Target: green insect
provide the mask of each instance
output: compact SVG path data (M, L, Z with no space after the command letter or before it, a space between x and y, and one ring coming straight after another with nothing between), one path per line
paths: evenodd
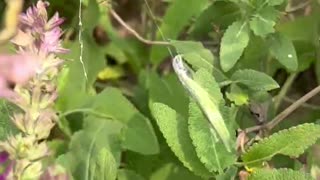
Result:
M214 129L213 133L214 137L217 134L224 144L226 148L230 153L231 149L231 136L229 132L222 116L219 110L218 104L211 99L209 93L195 81L191 77L193 72L183 61L181 55L177 55L173 60L172 64L174 69L178 77L182 84L189 93L194 99L200 107L209 121L213 128Z

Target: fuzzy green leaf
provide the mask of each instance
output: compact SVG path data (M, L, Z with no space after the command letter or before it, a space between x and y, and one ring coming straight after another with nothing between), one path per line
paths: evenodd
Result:
M188 124L187 120L180 115L173 109L166 105L161 103L153 103L151 106L151 111L153 115L157 121L157 123L167 142L170 147L175 154L184 165L187 168L192 171L196 174L200 176L206 177L210 176L210 173L198 158L194 146L192 145L192 141L189 135L188 128Z
M257 169L250 175L248 179L251 180L313 180L313 179L310 174L307 174L299 171L295 171L290 169Z
M272 6L276 6L281 4L285 1L283 0L267 0L269 5Z
M303 124L298 126L287 129L274 134L269 137L262 140L258 143L254 144L242 157L244 163L249 166L259 166L264 161L270 160L274 155L279 154L296 157L303 153L308 147L315 143L318 138L320 138L320 125L312 124Z
M279 12L273 7L269 7L271 6L263 8L259 13L258 13L254 15L250 22L250 26L251 30L256 34L254 35L265 37L267 34L272 33L276 30L274 30L274 26L276 23L277 18L279 14Z
M220 141L218 137L215 136L214 131L210 125L200 109L195 102L191 102L189 106L189 112L190 112L188 121L189 123L189 128L190 136L194 145L196 149L197 154L200 159L205 165L210 172L214 172L218 171L221 173L226 168L234 163L236 159L235 152L228 152L222 141Z
M298 67L298 63L296 51L292 41L285 36L279 33L272 35L269 39L270 49L270 53L284 66L290 71L296 71Z
M242 54L244 50L248 44L249 40L249 29L247 23L238 21L230 25L224 34L222 39L220 51L220 61L221 67L225 72L230 70L236 63Z
M89 169L90 178L88 179L101 180L99 179L111 180L115 180L117 175L116 173L117 171L117 165L115 160L112 154L108 149L104 148L102 148L99 152L90 159L91 163L90 170Z
M265 73L249 69L244 69L246 70L238 70L233 74L231 78L234 82L243 84L254 90L258 90L267 91L275 89L280 87L279 86L278 83Z
M120 169L119 168L118 173L117 179L120 180L145 180L142 176L138 174L134 171L126 169Z

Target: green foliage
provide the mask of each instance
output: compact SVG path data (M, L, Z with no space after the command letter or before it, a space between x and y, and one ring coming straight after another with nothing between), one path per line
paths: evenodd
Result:
M190 31L191 31L191 35L195 37L200 37L204 36L212 31L212 26L213 24L225 28L227 27L235 21L240 14L239 8L236 4L225 1L215 1L206 9L202 11L202 12L195 22Z
M184 118L173 109L166 105L161 103L154 103L150 107L153 115L157 121L158 125L166 140L168 144L172 150L179 159L188 169L192 171L196 174L200 176L207 177L211 175L205 167L200 161L197 156L194 146L192 145L192 141L189 136L188 127L188 121Z
M90 159L90 169L89 171L90 177L89 179L98 179L96 180L103 179L107 179L114 180L116 179L116 175L117 169L116 162L113 156L109 150L105 148L101 148L103 149L99 150L98 154L94 156Z
M288 69L288 70L293 71L297 70L298 66L298 64L296 52L293 44L285 35L277 33L269 37L270 51L271 54L284 66Z
M262 140L258 143L249 148L247 152L243 154L242 159L245 164L249 166L261 166L262 162L267 161L277 154L282 154L284 155L296 157L303 153L306 149L316 142L317 139L320 138L319 132L320 126L315 124L303 124L298 126L290 128L287 130L283 130L279 132L274 134L269 137Z
M124 123L126 128L123 133L124 133L124 138L123 147L136 152L144 154L155 154L159 152L159 147L157 139L154 133L153 128L148 119L139 112L137 110L121 93L119 90L112 88L108 88L96 96L83 107L85 109L88 107L99 113L102 115L106 116ZM140 143L141 139L143 139L144 143Z
M268 124L267 120L272 119L283 109L317 85L315 75L320 80L320 44L319 40L320 26L320 5L318 1L258 0L231 0L223 1L201 0L143 0L117 1L111 4L98 0L70 0L70 4L60 1L50 1L49 16L57 11L66 19L63 29L65 33L62 39L63 47L70 49L70 53L61 55L60 59L65 59L65 66L60 69L57 83L58 98L55 104L59 119L47 142L52 154L48 159L63 165L74 179L164 180L177 179L189 180L212 179L222 180L237 179L245 169L250 175L247 179L312 179L310 174L315 177L317 173L318 145L306 150L319 139L320 126L314 123L320 118L318 98L314 98L312 102L303 104L282 123L273 129L263 128L258 132L244 131L253 126ZM0 101L0 139L4 140L17 132L10 120L14 114L24 112L9 103ZM172 60L174 55L180 55L183 67L172 69ZM127 25L126 27L111 15L112 8ZM79 2L82 3L82 29L79 28ZM296 79L291 84L285 79L293 73L297 74ZM22 85L0 84L18 91ZM7 54L13 50L5 46L1 46L0 51ZM166 41L169 45L161 45L152 41ZM6 68L0 67L0 81ZM44 110L34 104L32 111ZM304 153L307 158L296 158ZM0 3L0 9L4 9L5 3ZM296 171L305 166L304 172ZM138 35L149 41L141 41ZM81 40L77 39L81 30ZM37 2L32 0L25 5ZM31 100L24 97L22 101Z
M279 88L279 86L276 81L275 81L269 76L268 75L261 72L248 69L243 69L245 70L238 70L233 74L231 78L234 82L246 85L249 88L253 90L258 90L267 91Z
M228 28L225 32L222 39L221 43L220 56L220 61L221 67L225 72L230 70L236 63L239 59L247 45L248 45L249 39L249 31L248 24L245 22L237 21L228 27Z
M120 180L143 180L145 179L138 174L131 170L125 169L121 169L119 170L118 171L117 179Z
M197 154L202 163L204 163L210 172L215 172L219 171L221 173L224 169L228 167L234 163L236 159L235 152L228 152L223 144L215 135L211 126L208 126L208 122L205 117L202 113L200 108L192 101L189 106L189 120L188 118L190 136L194 145L196 149Z
M70 145L70 150L65 157L67 162L66 162L65 166L68 167L76 179L82 180L83 179L87 180L90 179L115 179L116 175L116 170L120 163L121 142L121 138L120 134L122 127L120 123L98 118L92 117L87 117L85 120L84 129L74 134L72 137Z
M313 179L310 175L299 171L295 171L288 169L256 169L249 177L248 179L251 180L311 180Z
M216 58L212 55L211 51L205 48L204 48L202 44L198 42L188 41L172 41L172 44L176 49L179 54L183 56L183 57L188 63L192 65L195 70L197 70L201 68L205 69L209 72L212 72L213 75L217 80L219 82L226 80L227 78L219 69L215 67L217 63L217 62Z
M178 35L182 30L189 22L192 17L197 16L209 5L210 1L206 0L174 0L176 1L172 1L172 3L166 12L165 16L163 17L163 21L160 27L160 29L157 33L157 39L162 40L167 40L166 38L172 39L176 39ZM154 46L153 47L151 51L151 60L154 64L158 65L162 60L168 53L166 48L162 47ZM179 14L177 17L177 12L179 12Z
M0 100L0 140L4 140L7 139L8 136L16 134L18 131L18 130L11 121L12 111L16 111L19 109L15 107L7 102L3 100Z
M262 8L257 14L253 15L253 16L250 22L250 27L252 31L253 31L255 35L264 37L265 35L275 32L274 27L276 23L275 21L277 20L279 13L274 7L264 7L266 8Z

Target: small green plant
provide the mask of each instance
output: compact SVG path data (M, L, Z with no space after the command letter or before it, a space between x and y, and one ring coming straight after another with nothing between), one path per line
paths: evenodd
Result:
M105 1L98 0L42 1L26 1L24 7L21 0L8 0L0 4L0 8L6 9L3 19L3 29L0 33L0 141L0 151L1 179L30 179L129 180L214 179L267 180L316 179L320 177L319 137L320 133L318 100L316 96L320 91L320 58L319 27L320 3L316 0L295 1L291 0L173 0L159 1L155 0ZM312 98L313 104L305 103ZM30 5L27 10L22 8Z

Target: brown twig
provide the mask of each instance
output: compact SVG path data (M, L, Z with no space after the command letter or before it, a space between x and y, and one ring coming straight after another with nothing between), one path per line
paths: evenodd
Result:
M287 108L278 115L271 121L266 125L267 129L271 130L273 128L282 121L289 115L299 107L311 98L320 92L320 85L318 86L309 92L299 99L294 103Z
M263 126L258 126L250 127L246 129L245 130L246 133L254 132L263 129L271 130L272 129L278 124L281 122L289 115L299 107L301 106L307 101L311 98L313 97L320 92L320 85L318 86L312 90L296 101L270 121L270 122Z
M116 19L118 22L119 23L128 31L132 34L139 40L144 43L150 45L162 45L166 46L170 45L170 43L165 41L154 41L148 40L144 38L138 33L123 21L119 15L112 9L109 9L110 13L114 19Z

